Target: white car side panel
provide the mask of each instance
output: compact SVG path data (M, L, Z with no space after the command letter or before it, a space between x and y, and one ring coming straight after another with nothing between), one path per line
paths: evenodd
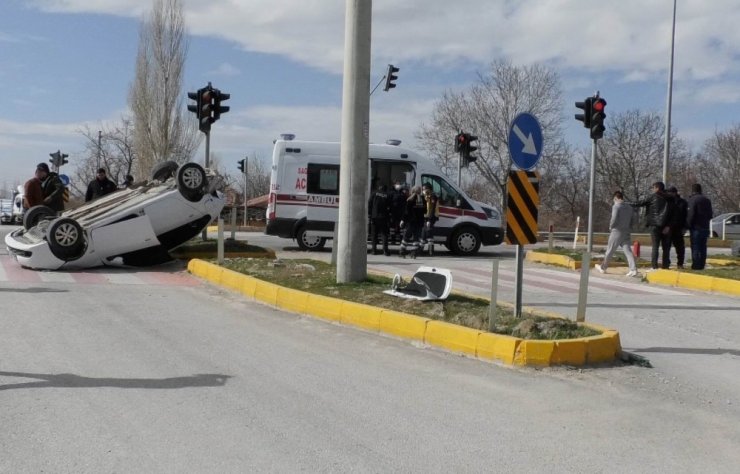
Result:
M99 259L103 259L112 255L117 255L144 248L155 246L160 244L152 227L149 216L145 215L139 217L123 221L110 225L92 230L91 241L92 249L88 249L88 254L94 254Z

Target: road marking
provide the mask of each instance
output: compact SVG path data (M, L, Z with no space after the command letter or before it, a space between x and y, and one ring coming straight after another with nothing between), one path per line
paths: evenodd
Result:
M201 280L193 277L186 271L178 267L123 268L113 267L102 267L81 271L42 271L26 269L22 267L8 255L0 255L0 282L25 283L63 283L88 284L139 285L190 286L197 286L202 285Z

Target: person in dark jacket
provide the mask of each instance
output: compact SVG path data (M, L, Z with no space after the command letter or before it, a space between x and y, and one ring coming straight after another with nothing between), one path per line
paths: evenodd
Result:
M710 232L710 223L713 213L711 202L707 197L702 194L702 186L698 183L692 184L692 194L689 198L687 204L687 211L686 226L689 230L690 234L690 242L692 258L692 263L691 268L697 270L701 270L705 267L707 252L707 242Z
M391 207L390 195L387 192L387 185L381 184L376 191L371 196L368 205L371 229L371 243L373 256L379 253L377 250L378 236L380 234L382 241L383 253L387 256L391 254L388 248L389 228L389 223Z
M400 226L402 220L405 212L405 206L408 195L408 189L402 184L400 180L396 180L394 184L394 188L391 192L391 217L390 226L394 233L396 239L400 240L402 232Z
M652 269L658 269L658 259L659 251L662 250L662 268L667 269L670 264L670 228L668 224L670 213L670 208L669 203L665 194L665 186L663 182L654 182L651 188L652 194L645 199L637 202L631 203L634 207L646 207L646 224L650 231L652 248L651 261Z
M84 201L88 202L114 192L118 189L114 182L107 178L106 170L104 168L100 168L97 172L96 178L89 183Z
M684 237L687 215L687 201L680 196L676 187L672 186L668 190L667 194L672 204L670 207L672 212L669 219L670 235L670 243L675 249L677 260L677 269L684 269L685 251L685 244Z
M426 205L419 186L414 186L411 190L410 194L406 201L404 217L401 225L404 229L404 233L399 254L404 258L408 254L415 258L419 252L421 235L425 220L424 218Z
M58 213L62 212L64 209L64 191L65 187L58 174L54 172L50 172L48 165L45 163L41 163L37 165L37 176L42 182L42 191L43 201L42 203Z
M22 203L24 212L34 206L43 204L42 178L40 176L46 177L49 172L48 166L44 162L44 166L38 165L35 172L34 176L24 183L24 193Z

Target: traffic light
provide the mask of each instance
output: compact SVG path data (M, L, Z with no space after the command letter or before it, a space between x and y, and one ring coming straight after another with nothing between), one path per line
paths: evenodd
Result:
M465 146L463 150L463 162L466 167L471 163L477 160L478 156L474 156L471 154L479 148L477 146L473 146L473 142L478 140L479 137L468 134L464 134L466 135Z
M458 153L461 153L463 149L466 142L466 138L464 133L462 131L456 135L455 138L454 151Z
M61 161L61 153L58 149L58 151L50 154L50 162L54 167L58 167Z
M238 161L238 168L243 175L245 172L245 165L246 159L243 159Z
M585 111L581 114L575 114L576 120L583 122L583 126L590 129L591 127L593 97L588 97L582 102L576 102L574 106Z
M397 80L398 76L395 74L399 72L400 69L389 63L388 68L386 75L386 80L384 88L384 91L387 91L392 88L396 88L396 85L393 81Z
M214 91L210 83L205 87L195 92L188 92L188 98L195 101L195 104L188 104L188 111L195 113L199 123L199 130L204 133L209 133L211 125L213 121L214 99Z
M213 118L212 122L219 120L221 114L229 112L230 107L221 105L221 103L229 99L231 94L223 93L217 89L213 90L214 99L213 114Z
M67 156L68 158L68 154L61 154L61 160L59 164L60 168L63 165L68 163Z
M606 116L605 111L605 107L607 103L604 98L594 98L592 101L591 108L590 133L590 137L595 140L601 139L605 130L604 121Z

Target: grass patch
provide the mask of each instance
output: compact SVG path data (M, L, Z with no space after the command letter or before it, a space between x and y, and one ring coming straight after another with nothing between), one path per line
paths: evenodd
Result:
M444 302L425 302L391 296L382 292L391 288L392 278L369 274L366 281L358 283L336 284L336 268L325 262L304 259L288 260L275 260L252 258L226 258L223 264L225 268L283 286L312 293L393 310L481 330L487 331L489 323L488 318L489 303L485 300L452 294ZM600 334L599 332L568 320L525 315L521 318L514 318L512 310L498 305L494 332L529 339L567 339Z
M740 281L740 267L728 267L706 268L706 266L704 270L693 270L689 268L682 270L683 272L692 273L708 276L720 278Z
M201 237L197 237L185 243L172 252L174 254L190 252L204 253L211 252L215 255L217 251L217 239L208 239L204 241ZM245 252L260 253L269 252L265 248L248 244L247 242L238 240L224 239L224 252Z

